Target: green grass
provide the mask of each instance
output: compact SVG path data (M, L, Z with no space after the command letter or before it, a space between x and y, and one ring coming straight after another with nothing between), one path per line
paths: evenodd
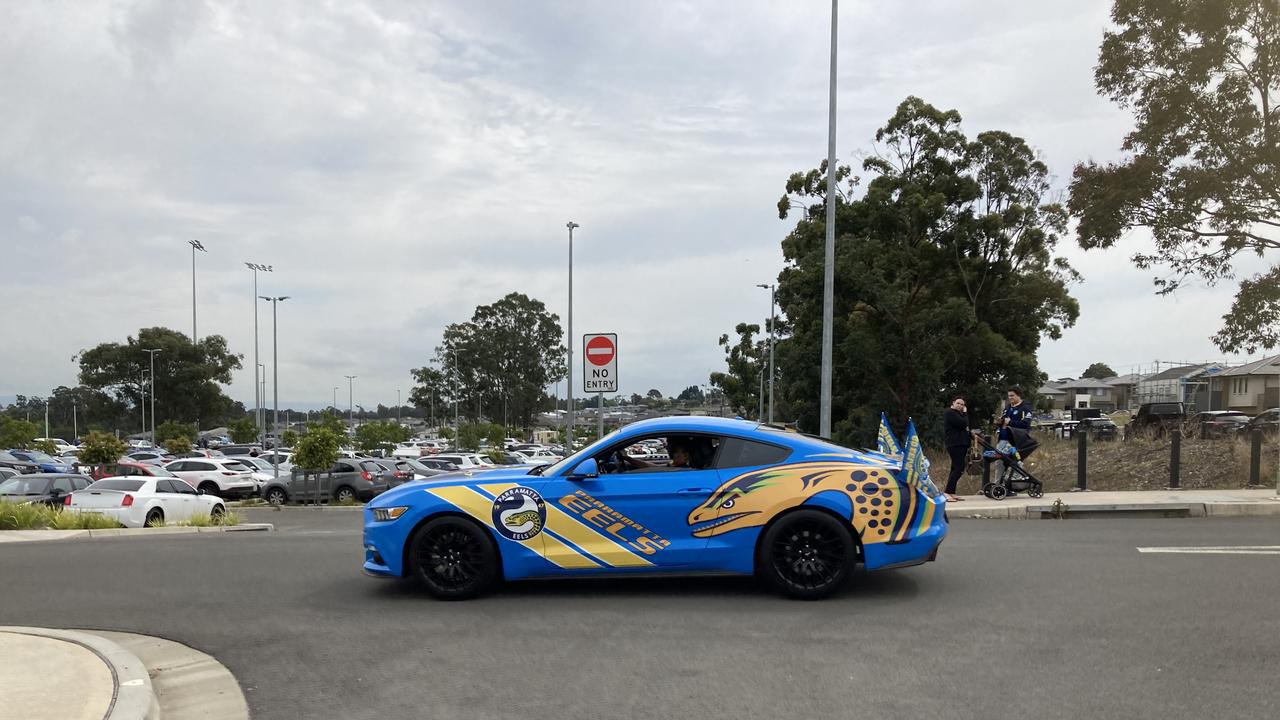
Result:
M236 512L227 511L218 520L207 514L196 514L184 521L174 522L163 521L158 523L153 523L150 527L199 527L232 526L240 524L241 518Z
M0 530L67 529L103 529L120 527L119 523L110 518L95 513L86 513L64 512L61 508L37 504L22 504L0 501Z

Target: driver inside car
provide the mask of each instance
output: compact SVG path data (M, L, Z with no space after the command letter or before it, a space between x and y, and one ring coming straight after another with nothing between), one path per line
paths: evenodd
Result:
M691 437L671 436L666 439L670 467L701 469L706 468L712 453L711 444L709 439ZM628 456L624 451L617 451L617 457L627 469L637 469L663 466Z

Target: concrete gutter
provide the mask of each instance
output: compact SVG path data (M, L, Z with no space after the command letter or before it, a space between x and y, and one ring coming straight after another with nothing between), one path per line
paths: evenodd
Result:
M979 495L966 497L964 502L948 502L946 510L950 519L1032 519L1110 517L1209 517L1280 516L1280 500L1273 490L1242 489L1238 490L1188 490L1086 492L1052 493L1034 499L1021 495L1001 501L994 501Z
M147 537L189 534L274 531L274 525L270 523L243 523L233 526L190 527L118 528L83 530L14 530L0 531L0 543L102 538L109 537Z
M92 652L109 669L110 681L81 684L78 678L70 678L66 681L69 686L56 688L57 693L64 693L73 698L87 693L96 696L90 699L99 705L106 700L106 710L102 720L159 720L160 708L146 667L138 657L108 639L87 632L15 626L0 626L0 638L5 634L31 636L61 641L61 643L37 646L39 657L27 658L28 663L23 663L21 658L9 657L18 673L35 663L53 660L57 665L62 659L71 660L76 652L74 645ZM23 717L39 717L41 712L55 712L54 708L47 708L49 687L44 687L34 700L34 704ZM81 704L80 717L89 718L96 716L93 705ZM40 678L31 680L31 687L41 687ZM19 709L10 705L5 709Z

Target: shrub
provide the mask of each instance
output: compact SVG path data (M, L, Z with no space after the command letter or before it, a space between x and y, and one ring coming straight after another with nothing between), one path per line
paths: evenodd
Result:
M154 442L158 444L163 444L171 438L182 437L193 443L197 439L198 433L195 426L184 424L169 420L156 427Z
M8 417L0 416L0 448L6 449L13 448L25 448L29 447L39 432L38 427L33 423Z
M333 467L338 457L338 452L342 438L329 427L314 427L301 438L297 444L292 460L295 467L304 471L328 471Z
M168 439L164 442L164 446L169 453L175 455L179 455L191 452L192 446L191 440L183 436L176 436Z
M235 443L249 443L255 441L258 436L259 430L254 420L248 416L236 421L229 426L229 430L231 438Z
M120 457L128 450L126 444L118 438L111 434L95 431L91 431L85 440L78 457L81 464L93 466L112 465L118 462Z
M0 530L63 529L104 529L121 527L116 521L102 515L91 513L65 512L59 507L51 507L39 504L18 504L0 500Z

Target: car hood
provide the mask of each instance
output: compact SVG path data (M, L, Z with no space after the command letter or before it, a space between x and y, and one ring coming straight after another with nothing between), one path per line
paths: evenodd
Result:
M425 488L432 487L466 485L482 483L521 482L537 476L530 476L527 467L478 471L456 471L421 480L411 480L379 495L366 505L371 508L396 506L402 504L410 497L416 496Z

